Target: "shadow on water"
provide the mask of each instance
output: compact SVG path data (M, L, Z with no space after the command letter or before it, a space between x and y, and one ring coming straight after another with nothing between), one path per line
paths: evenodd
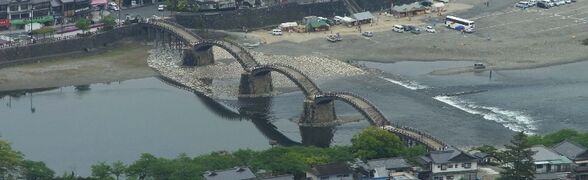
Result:
M197 91L194 91L187 87L174 81L161 76L160 80L170 85L193 92L205 105L206 108L215 114L228 120L250 120L261 133L270 140L270 144L274 145L278 144L284 146L301 145L311 145L321 147L327 147L331 144L334 134L334 127L304 127L300 126L300 131L302 139L302 143L294 141L279 131L277 127L272 123L272 119L275 119L271 110L273 97L239 97L237 102L238 106L237 112L227 105L221 103L217 100L203 94ZM212 85L212 80L208 81Z
M272 145L292 146L295 145L310 145L322 147L327 147L331 144L334 134L334 127L299 127L302 139L302 143L293 140L278 130L278 127L271 122L276 119L272 110L272 103L273 97L239 97L237 101L237 109L228 106L215 99L193 90L163 77L158 77L161 81L171 86L189 91L195 94L198 99L205 105L206 109L223 119L237 121L249 120L269 140ZM51 88L31 89L0 92L0 98L7 96L10 98L18 98L28 96L32 99L33 93L38 93L59 88ZM80 95L91 93L90 85L76 85L75 88L77 94ZM31 99L31 109L33 107ZM209 82L212 83L211 79Z

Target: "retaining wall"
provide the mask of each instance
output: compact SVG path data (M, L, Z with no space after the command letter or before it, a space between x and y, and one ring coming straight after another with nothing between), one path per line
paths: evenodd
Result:
M300 5L295 3L291 3L283 5L257 9L242 9L230 11L224 11L212 13L180 13L176 14L176 22L188 28L207 29L240 30L244 27L251 29L265 27L272 25L277 25L284 22L295 21L301 21L303 17L312 15L317 16L331 17L335 15L343 16L348 13L342 1L332 2Z
M26 46L19 46L4 48L0 48L0 66L2 66L17 63L24 63L37 60L48 57L79 52L91 51L98 48L104 47L124 38L130 37L134 37L137 33L139 29L135 24L114 29L107 32L96 34L86 37L70 37L70 39L64 40L57 40L49 42L41 42L34 44L30 44Z

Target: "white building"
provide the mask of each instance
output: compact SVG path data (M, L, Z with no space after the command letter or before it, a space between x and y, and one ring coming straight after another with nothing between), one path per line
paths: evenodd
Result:
M427 177L418 177L421 178L436 180L458 180L462 179L467 180L475 180L477 177L477 173L478 169L477 162L478 159L471 155L456 148L452 147L448 149L443 151L433 151L426 155L420 158L420 162L424 169L425 169L429 172Z

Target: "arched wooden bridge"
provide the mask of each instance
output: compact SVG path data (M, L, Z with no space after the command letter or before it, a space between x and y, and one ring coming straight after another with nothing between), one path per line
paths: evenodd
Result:
M422 144L433 150L441 150L448 145L435 138L420 131L406 127L401 127L397 125L392 125L378 108L367 100L357 95L345 92L322 92L320 88L305 74L293 67L287 65L277 64L259 64L251 54L243 47L233 42L222 40L209 40L202 38L196 34L180 25L166 20L152 20L139 23L146 28L152 28L170 34L182 42L184 47L196 54L196 58L209 59L209 60L214 58L204 56L212 56L211 48L214 46L222 48L231 54L240 64L245 72L242 76L241 85L245 90L241 91L244 94L258 94L269 93L273 88L271 84L271 72L279 73L284 75L299 87L306 97L305 104L309 104L309 108L305 110L309 119L307 123L312 124L316 122L318 124L325 123L334 120L334 106L333 101L340 101L349 104L361 113L372 125L381 127L400 136L406 142L410 144ZM206 52L203 56L201 52Z

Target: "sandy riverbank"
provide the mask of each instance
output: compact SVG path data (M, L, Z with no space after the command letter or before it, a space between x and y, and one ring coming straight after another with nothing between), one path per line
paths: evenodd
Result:
M147 52L149 47L134 43L121 43L109 49L90 55L80 55L56 58L53 60L45 61L41 63L13 66L0 69L0 91L40 88L69 86L74 85L80 85L96 83L102 83L154 76L158 74L146 65Z
M364 31L374 31L376 36L369 38L360 36L356 28L338 27L334 28L333 32L341 32L344 40L337 43L330 43L325 40L326 33L287 33L282 36L276 37L262 31L239 36L246 41L268 42L255 50L268 54L276 54L296 56L302 54L311 54L345 60L375 61L380 62L453 60L460 61L472 61L485 63L489 69L501 70L510 69L522 69L542 67L588 60L587 47L581 44L581 40L588 38L588 12L588 1L583 1L549 9L531 8L524 10L512 7L513 1L495 2L489 7L484 6L482 1L474 0L456 0L456 3L450 3L449 7L460 7L445 13L459 15L476 21L477 27L477 32L470 34L465 34L446 28L442 26L443 18L436 15L426 15L414 18L410 21L406 18L381 17L377 24L361 26ZM425 33L417 35L410 33L398 33L390 31L392 24L432 25L436 23L437 34ZM436 70L430 73L440 75L470 72L474 69L469 67Z

